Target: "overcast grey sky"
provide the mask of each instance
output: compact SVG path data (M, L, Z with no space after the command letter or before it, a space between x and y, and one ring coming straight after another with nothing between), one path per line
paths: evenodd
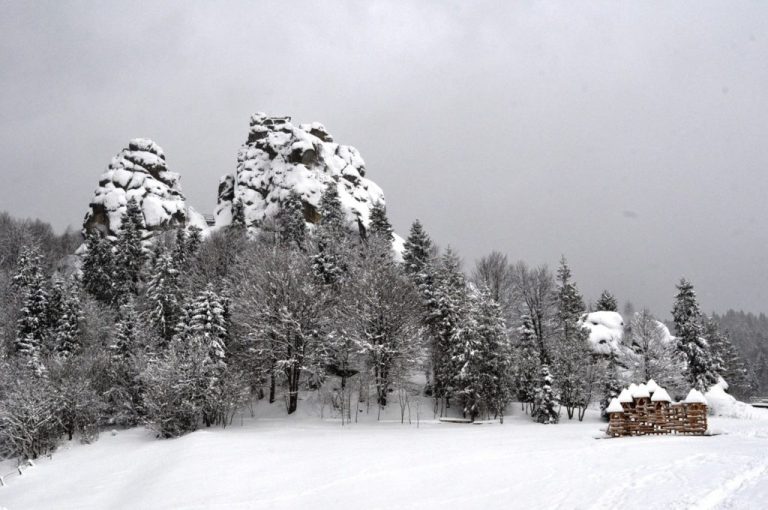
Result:
M199 211L213 211L218 177L234 169L237 149L246 138L249 113L260 110L323 122L338 141L358 147L367 163L368 175L384 189L391 218L402 235L418 216L438 243L459 249L469 269L475 258L495 248L514 259L553 264L565 253L586 299L596 299L602 287L668 317L676 282L682 274L694 282L704 309L768 311L768 4L763 2L430 2L409 2L0 2L0 173L0 209L49 221L57 228L79 226L100 173L131 137L151 137L164 148L170 168L181 173L185 196Z

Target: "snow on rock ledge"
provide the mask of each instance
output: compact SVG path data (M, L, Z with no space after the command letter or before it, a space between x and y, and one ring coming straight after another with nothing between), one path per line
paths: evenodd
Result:
M366 171L363 159L354 147L338 144L322 124L316 122L294 126L288 117L269 117L263 113L256 113L251 118L248 139L239 152L235 175L226 175L220 180L218 205L214 215L217 227L231 223L233 202L240 201L243 205L246 224L258 228L268 219L277 215L283 201L291 191L297 192L303 201L305 218L308 223L315 223L319 220L318 207L321 195L328 185L336 186L350 226L356 230L359 226L368 227L371 206L378 201L384 203L384 196L380 187L365 177Z
M84 230L97 229L108 235L115 235L120 229L122 216L130 199L134 197L142 208L146 230L162 230L189 223L204 227L205 222L202 216L187 207L179 183L179 175L168 170L163 151L153 140L138 138L130 141L127 147L115 156L100 179L84 221Z

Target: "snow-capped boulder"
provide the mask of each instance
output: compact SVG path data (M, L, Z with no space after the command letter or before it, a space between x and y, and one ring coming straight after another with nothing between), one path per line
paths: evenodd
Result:
M594 352L601 354L617 354L621 352L622 348L621 343L624 332L624 321L621 315L617 312L605 311L586 313L580 319L581 326L589 330L589 341Z
M304 205L304 213L307 223L315 223L319 220L318 207L322 192L330 185L336 186L350 226L356 230L359 226L368 227L371 206L377 202L385 203L382 189L366 177L365 163L355 147L338 144L322 124L316 122L297 126L292 124L289 117L269 117L263 113L255 113L250 120L250 130L246 143L240 148L235 175L224 176L220 181L218 205L214 215L217 226L229 225L232 218L233 202L242 202L246 224L257 228L277 214L283 201L292 190L298 193Z
M139 204L143 213L145 227L148 231L163 230L190 223L200 226L206 224L201 214L188 209L180 187L178 174L168 170L163 150L152 140L138 138L130 141L127 148L123 149L113 158L106 171L100 178L98 186L90 203L90 208L84 219L84 230L97 229L108 235L115 235L120 229L122 217L126 209L127 202L133 197Z

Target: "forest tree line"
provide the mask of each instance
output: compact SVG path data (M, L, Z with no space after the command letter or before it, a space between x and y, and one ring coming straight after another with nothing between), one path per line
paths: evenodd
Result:
M502 418L508 404L517 400L538 423L557 423L562 413L581 419L591 402L600 402L602 410L627 381L653 379L673 392L693 386L703 390L724 376L735 393L746 396L757 390L758 371L744 362L715 318L701 315L691 284L681 280L673 309L677 343L667 343L656 320L645 310L628 318L624 351L598 354L591 347L581 320L588 309L564 257L554 274L548 267L509 262L500 252L481 258L467 278L453 249L439 250L418 220L412 224L400 261L392 250L393 232L382 203L373 206L369 227L350 230L335 187L329 186L319 202L320 222L307 229L301 198L290 193L277 216L260 225L247 225L241 204L235 203L232 225L206 236L192 226L158 234L146 233L140 205L129 200L117 237L105 236L95 229L86 234L78 272L55 271L58 259L73 252L80 239L70 233L58 237L41 222L22 222L0 215L0 334L0 456L32 458L52 451L62 438L92 440L103 427L151 426L162 437L174 437L204 426L228 426L236 414L260 399L284 402L288 415L298 410L300 390L324 391L335 414L350 421L353 402L380 408L397 403L403 407L411 395L430 395L436 417L457 408L467 419ZM605 291L592 309L615 312L617 299ZM413 380L421 373L427 383L415 387Z

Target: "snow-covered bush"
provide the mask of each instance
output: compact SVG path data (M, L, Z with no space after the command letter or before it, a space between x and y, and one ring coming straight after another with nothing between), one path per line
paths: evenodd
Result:
M22 366L15 366L7 363L0 367L2 374L0 378L0 449L0 457L28 459L33 459L53 451L57 446L62 433L61 412L61 403L58 393L46 379L37 377Z
M144 402L147 423L163 438L176 437L198 429L202 411L206 380L204 367L207 356L207 349L200 343L192 342L188 345L183 345L179 342L173 342L166 352L161 358L150 361L140 377L145 387Z

